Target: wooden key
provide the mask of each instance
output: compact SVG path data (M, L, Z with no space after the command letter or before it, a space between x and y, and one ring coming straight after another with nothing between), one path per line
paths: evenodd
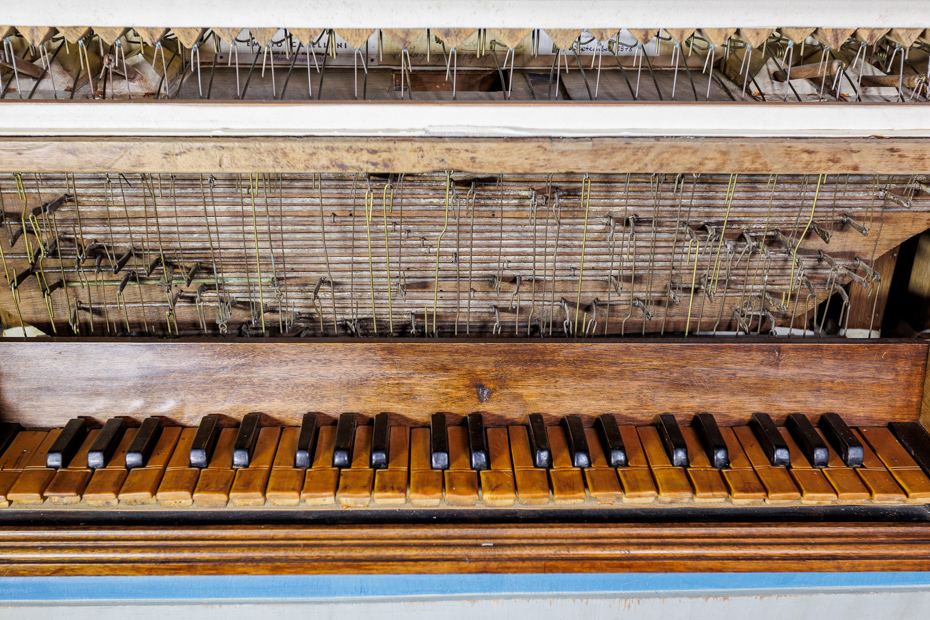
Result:
M212 457L208 463L208 467L202 470L196 486L192 495L195 505L205 507L222 507L227 505L229 501L229 492L235 476L232 466L233 462L235 445L238 429L232 428L223 428L220 432Z
M445 490L445 500L447 505L456 506L472 506L476 504L478 499L478 472L470 469L464 470L455 470L449 469L444 472Z
M548 440L551 452L551 467L554 469L565 469L573 467L572 460L564 430L561 426L550 426L546 428Z
M21 425L17 423L4 422L0 424L0 454L3 454L17 435L21 432Z
M662 414L658 416L657 430L672 466L677 467L688 467L689 463L689 458L688 449L683 437L679 426L674 416L670 414Z
M120 448L121 441L126 431L126 426L124 418L111 418L105 423L97 437L97 443L90 450L88 454L88 464L91 469L96 469L101 468L111 461L116 450Z
M828 448L832 448L843 461L842 465L827 465L831 467L858 467L863 465L863 447L861 441L846 424L839 415L832 413L824 413L821 417L818 424L818 431L827 444Z
M770 466L787 466L789 462L789 456L788 448L776 426L768 414L757 412L752 415L749 423L749 427L756 437L758 444L768 460ZM753 465L758 467L754 461Z
M23 470L34 454L39 448L47 435L47 431L21 431L14 438L7 449L0 457L0 467L3 470Z
M795 501L801 499L801 494L786 468L782 467L763 467L761 468L756 468L755 471L766 490L767 495L766 500L770 503L781 503Z
M535 463L532 454L527 428L523 426L512 426L507 428L508 432L510 449L514 469L527 469L535 467ZM547 445L547 455L549 454Z
M378 504L396 505L406 503L407 499L408 470L409 456L408 444L409 438L409 428L401 426L390 427L388 468L376 471L372 495L373 501Z
M228 497L234 506L260 506L265 504L265 492L281 433L281 429L277 427L265 427L259 429L252 450L248 467L239 469L235 473L235 477Z
M784 427L779 427L779 431L788 446L789 452L789 461L791 469L812 469L811 464L798 446L788 429Z
M603 452L610 467L621 467L627 465L627 455L621 434L615 416L608 414L601 414L595 422L595 429ZM589 439L589 447L592 442Z
M550 447L548 444L548 435L543 418L541 414L530 414L528 417L528 425L527 429L530 449L534 466L541 468L548 468L553 466L551 456Z
M846 468L847 466L845 462L832 446L822 430L818 428L817 431L827 443L828 458L827 465L828 468ZM862 454L861 445L858 451L854 448L853 449L854 454L857 454L855 462L861 462L862 458ZM850 435L855 436L850 431Z
M214 450L220 433L218 416L214 415L203 416L190 445L189 452L189 462L184 465L191 467L202 468L207 467Z
M824 468L827 464L827 442L818 434L808 418L802 414L790 414L786 420L786 428L795 441L796 449L802 452L811 466L817 468ZM789 456L792 449L789 445Z
M482 501L484 505L493 507L512 506L516 500L516 487L513 473L509 471L489 469L479 471L482 494Z
M128 449L126 456L126 465L129 470L146 466L149 458L159 439L161 432L161 420L156 417L150 417L145 419L136 434L133 442Z
M514 475L517 497L520 504L527 505L544 505L549 503L550 497L549 479L547 474L547 470L540 468L534 468L530 469L520 469L514 470Z
M859 427L859 432L889 470L899 468L910 469L919 468L918 464L898 441L890 429L883 427Z
M566 442L569 448L573 467L587 467L591 466L589 447L584 427L580 415L567 415L562 420L563 429L565 436Z
M708 457L697 431L694 427L680 427L680 432L687 447L687 451L691 468L705 469L714 467Z
M466 419L468 431L468 444L470 456L470 462L472 469L479 471L489 468L489 459L487 451L487 440L482 415L479 413L473 413L468 415Z
M751 469L752 465L735 433L733 428L729 427L720 427L720 432L727 448L730 469Z
M125 457L138 429L134 428L126 428L109 461L105 461L105 466L95 470L83 494L83 501L92 506L114 506L118 504L118 495L128 474L125 464ZM100 438L104 433L105 428L100 430L95 446L101 446ZM90 463L94 455L94 445L88 452L88 462Z
M137 505L154 503L158 489L161 483L165 470L183 431L182 427L166 427L160 429L157 441L151 448L147 448L148 452L144 467L135 468L130 470L120 490L118 497L119 501L127 505ZM132 453L131 449L127 454L127 462ZM138 447L138 433L134 442Z
M490 469L505 471L512 471L513 467L511 456L511 452L509 434L509 429L502 427L486 429ZM514 428L523 428L521 427L511 427Z
M767 467L771 467L771 463L760 445L754 432L749 427L743 426L738 427L732 427L733 432L736 436L745 454L752 466L757 469ZM732 457L731 459L731 467L734 467Z
M657 498L657 492L654 480L648 468L644 467L625 467L616 469L623 489L623 503L640 504L651 503ZM624 436L625 446L629 447L629 440ZM631 453L627 452L628 459Z
M898 485L889 471L885 469L879 469L857 468L856 472L870 492L872 501L876 503L901 503L908 499L906 495Z
M316 445L311 468L306 470L303 486L300 497L307 505L327 505L335 503L335 495L338 485L339 469L332 467L336 435L336 426L329 425L318 428Z
M431 415L430 430L431 456L431 465L432 469L441 470L449 469L449 457L446 418L444 413L435 413Z
M837 494L838 501L843 502L856 502L870 499L871 494L860 478L856 473L854 468L842 467L828 467L823 469L823 474L833 487Z
M447 430L448 439L449 469L458 470L466 470L471 468L469 452L468 433L468 429L463 426L450 426Z
M637 427L637 432L650 467L651 469L673 467L660 437L658 430L653 426L646 426L644 427Z
M694 415L691 427L699 441L701 450L713 467L719 469L727 467L729 462L728 449L721 433L720 428L712 414L702 413ZM694 459L694 452L689 444L688 448L690 459Z
M379 413L375 418L373 424L372 438L370 456L370 467L374 469L382 469L388 467L390 432L389 421L389 417L387 413Z
M601 443L599 439L597 428L586 428L585 432L591 468L610 468Z
M689 500L693 497L693 489L685 472L684 468L672 467L652 468L652 473L655 480L658 491L658 501L665 503L678 502Z
M53 504L59 505L76 504L80 501L84 490L91 477L92 472L87 466L87 454L100 429L92 429L87 434L82 444L74 455L70 459L67 466L59 469L45 490L45 497Z
M357 426L352 458L350 468L341 470L337 494L337 498L343 506L367 506L370 502L374 475L374 471L370 466L370 454L373 429L372 425Z
M294 462L291 465L296 468L305 469L310 467L317 439L317 423L318 413L307 413L303 415L301 425L298 434L297 444L295 450Z
M509 434L507 427L486 428L486 446L488 453L488 462L490 469L480 471L480 479L482 495L482 502L487 506L511 506L516 500L516 489L510 453Z
M897 468L890 471L895 480L907 495L906 503L926 503L930 496L930 480L920 468L910 469Z
M15 504L26 505L42 504L45 500L44 491L56 473L56 469L48 468L31 468L23 470L6 495L7 500Z
M294 467L300 431L300 427L286 427L281 430L280 437L266 488L265 497L270 504L276 506L294 506L299 505L301 490L304 478L304 470ZM311 457L307 456L306 461L309 465Z
M187 507L193 504L192 494L196 486L201 470L190 466L190 457L191 449L198 431L198 428L183 428L181 432L177 443L168 461L166 470L156 493L156 499L162 507Z
M23 470L0 470L0 507L8 507L10 503L7 497L7 495L15 482L21 474Z
M233 461L233 468L244 468L249 466L260 432L260 414L256 413L249 413L244 416L241 421L234 444Z
M330 465L332 467L349 467L351 460L351 451L354 445L355 432L357 421L357 416L353 413L344 413L339 416L334 443L333 459Z
M432 468L431 455L431 428L412 428L410 432L410 482L409 495L411 503L415 506L428 507L438 506L442 500L443 484L443 474L441 470Z
M686 470L689 479L693 488L693 498L696 503L708 503L725 501L729 496L729 492L719 469L713 468L698 468L693 465ZM682 428L682 431L689 430L694 430Z
M603 467L591 467L584 469L584 478L589 494L600 504L613 504L624 494L615 468Z
M740 468L738 469L725 469L721 472L729 492L731 501L735 505L745 505L762 503L766 498L766 491L753 468ZM728 450L732 459L732 450Z
M552 490L552 494L553 502L558 505L565 505L583 503L586 497L585 492L585 488L581 470L577 468L565 469L558 469L552 468L549 472Z
M889 428L898 440L906 449L925 473L930 472L930 435L919 422L893 422L889 424Z
M47 454L47 467L58 469L67 467L86 439L88 432L86 421L81 418L75 418L68 422Z
M802 503L818 504L832 502L838 499L838 496L831 484L820 469L812 468L797 468L791 467L790 474L800 491Z
M619 430L625 449L627 458L627 462L626 466L632 468L641 467L645 468L649 465L636 428L632 426L620 426Z
M49 450L63 429L55 429L47 433L26 464L26 468L13 485L6 496L8 500L17 504L28 505L40 504L45 501L44 492L57 470L47 467L47 459Z
M864 438L858 429L851 429L856 438L860 441L863 450L862 467L869 469L874 469L881 470L886 469L884 463L874 451L869 444Z

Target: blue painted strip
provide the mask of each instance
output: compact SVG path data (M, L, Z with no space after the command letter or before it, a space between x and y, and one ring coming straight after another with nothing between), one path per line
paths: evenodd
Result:
M625 574L420 575L259 576L66 577L0 578L0 601L125 600L169 600L320 599L419 596L508 596L520 594L547 595L610 593L625 596L646 595L663 592L766 590L874 589L893 587L930 587L930 572L881 573L864 572L860 573L823 573Z

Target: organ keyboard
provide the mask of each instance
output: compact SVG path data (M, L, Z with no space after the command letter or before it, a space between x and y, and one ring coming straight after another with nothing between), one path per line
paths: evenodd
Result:
M0 8L0 260L8 292L0 295L0 565L6 574L728 570L926 570L930 518L930 403L925 335L930 327L930 137L925 120L930 88L930 35L920 2L777 3L596 0L582 7L526 0L421 3L357 0L327 5L201 1L181 8L35 1Z

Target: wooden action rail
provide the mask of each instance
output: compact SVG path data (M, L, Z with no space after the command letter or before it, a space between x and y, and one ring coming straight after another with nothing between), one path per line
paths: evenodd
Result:
M143 466L127 469L127 455L140 428L125 428L103 466L90 470L88 463L108 426L90 430L67 465L56 470L47 466L49 452L65 429L23 430L12 436L0 459L0 499L4 506L42 504L97 507L132 506L156 503L165 508L273 506L340 507L425 507L588 506L665 504L672 505L750 505L922 504L930 502L930 480L925 472L930 438L912 423L896 424L895 431L874 425L852 429L862 446L861 466L849 467L820 429L816 429L828 451L824 466L813 466L786 427L777 428L791 456L785 465L776 465L750 426L720 427L729 461L727 468L714 467L695 427L679 427L689 461L687 467L675 466L661 435L663 426L619 426L627 464L611 468L595 428L583 428L587 441L586 466L575 466L570 435L562 425L545 426L552 467L536 467L531 429L522 425L486 428L486 468L476 470L470 457L467 425L447 427L448 468L436 469L431 461L432 429L394 425L387 429L387 466L373 470L371 460L373 424L353 425L347 467L333 466L340 430L334 423L314 428L316 438L308 468L295 468L295 457L301 448L301 427L256 427L247 467L235 467L238 428L216 429L215 445L204 467L193 467L191 447L196 444L198 428L162 427Z

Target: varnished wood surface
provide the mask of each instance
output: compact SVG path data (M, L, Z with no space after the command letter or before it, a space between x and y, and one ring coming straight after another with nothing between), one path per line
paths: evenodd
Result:
M92 137L84 138L13 138L0 140L0 172L45 172L246 173L258 170L268 173L419 173L452 170L481 174L522 173L537 171L548 173L652 173L662 169L681 173L842 174L923 174L930 166L930 140L918 138L662 138L441 138L315 137L309 138L233 137L211 138L148 137L121 138Z
M787 414L836 412L853 426L915 420L920 414L929 345L916 341L859 342L788 339L621 341L613 340L520 342L443 340L305 341L146 341L61 339L0 342L0 408L2 419L37 427L55 427L78 415L103 420L119 414L139 420L146 416L165 416L170 422L195 427L204 414L226 415L230 424L252 410L266 414L265 424L299 425L303 412L318 411L330 419L345 411L370 416L383 411L392 413L392 424L425 425L433 412L444 411L451 425L470 412L483 412L486 424L524 423L528 413L541 412L553 423L569 413L581 414L589 426L599 413L616 413L621 423L651 423L658 413L674 413L683 424L699 411L713 413L721 425L744 425L754 411L767 412L780 425Z
M150 527L0 527L0 574L6 576L29 575L246 574L394 573L645 572L746 571L803 571L930 570L930 526L923 523L763 523L681 524L441 525Z

